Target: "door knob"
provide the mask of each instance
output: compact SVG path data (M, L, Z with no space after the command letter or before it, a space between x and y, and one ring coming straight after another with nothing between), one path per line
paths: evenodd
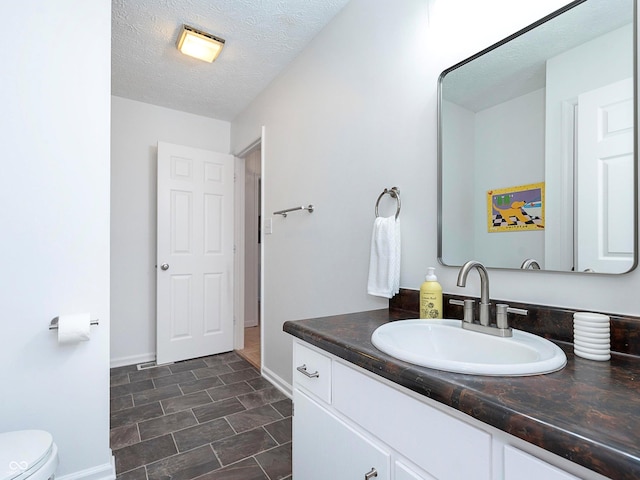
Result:
M165 271L169 269L169 264L165 263L163 263L160 268Z

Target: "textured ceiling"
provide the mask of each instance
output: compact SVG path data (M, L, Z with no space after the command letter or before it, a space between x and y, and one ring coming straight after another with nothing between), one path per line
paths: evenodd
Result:
M249 104L297 55L308 43L350 0L112 0L112 94L135 100L223 120L231 120ZM211 64L182 55L174 46L182 23L226 39L225 47L216 61Z

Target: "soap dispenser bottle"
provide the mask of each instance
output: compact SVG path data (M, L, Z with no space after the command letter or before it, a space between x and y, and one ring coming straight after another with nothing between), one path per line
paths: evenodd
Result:
M425 282L423 282L420 288L420 318L425 319L439 319L443 318L442 291L442 286L438 283L434 267L428 267Z

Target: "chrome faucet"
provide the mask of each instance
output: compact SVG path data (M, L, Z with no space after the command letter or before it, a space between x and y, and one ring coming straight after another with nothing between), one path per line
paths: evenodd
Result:
M523 269L529 269L540 270L540 266L536 260L534 259L531 258L527 259L522 263L520 268Z
M482 263L472 260L465 263L461 268L458 275L457 285L461 287L465 287L468 274L474 267L480 275L481 289L479 324L474 323L473 314L473 310L474 300L464 300L464 319L462 323L463 328L499 336L506 337L512 336L512 329L508 326L507 315L508 304L500 304L496 305L496 325L492 327L489 317L490 308L489 287L489 278L487 270Z
M471 260L465 263L461 268L458 275L457 286L464 287L466 286L466 279L471 269L475 267L478 271L480 276L481 284L480 313L480 325L489 325L489 310L490 306L489 295L489 280L488 273L484 265L479 262Z

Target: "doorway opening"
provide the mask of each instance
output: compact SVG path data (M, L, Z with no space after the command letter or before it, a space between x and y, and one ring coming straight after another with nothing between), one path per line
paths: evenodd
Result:
M259 142L238 155L245 165L237 179L237 183L242 182L242 203L244 203L244 220L240 222L244 232L241 248L238 249L238 253L243 256L244 269L241 273L244 278L241 288L244 292L244 300L240 299L243 312L244 346L236 352L257 368L261 368L261 321L260 314L261 288L260 284L261 272L261 234L262 158L261 143Z

